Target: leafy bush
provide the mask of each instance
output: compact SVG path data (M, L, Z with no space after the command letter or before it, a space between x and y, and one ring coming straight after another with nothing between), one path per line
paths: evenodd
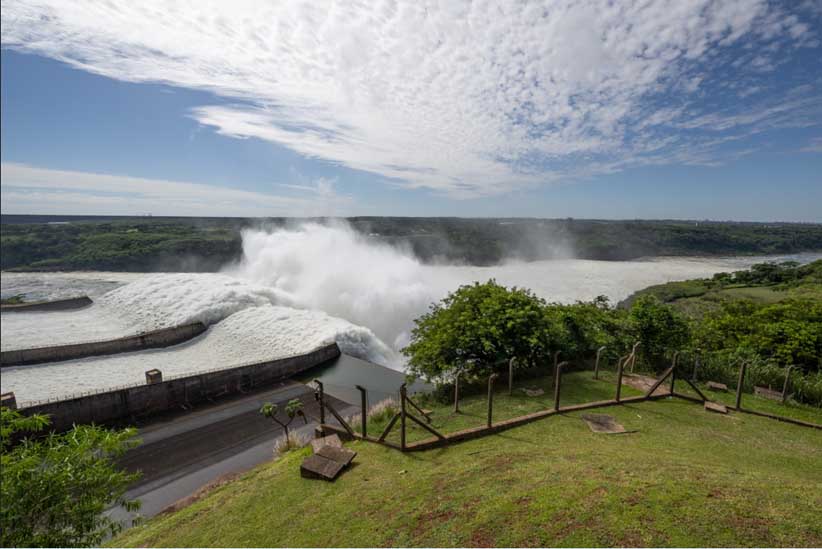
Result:
M690 330L687 320L674 309L663 303L656 297L652 295L644 295L637 299L633 304L630 310L629 319L631 330L637 341L642 342L638 353L645 358L646 364L654 371L659 371L665 368L667 363L666 357L670 350L676 350L684 348L690 342Z
M125 499L126 487L140 476L118 470L113 460L135 445L135 430L112 431L96 426L78 426L64 434L48 434L41 438L24 438L15 445L12 440L27 433L42 430L49 424L45 416L24 417L16 411L0 407L1 462L0 479L2 502L0 509L0 547L52 546L73 547L99 545L107 535L115 535L121 528L120 523L103 514L110 505L121 505L129 511L138 509L139 502Z
M544 308L546 303L528 290L515 288L509 289L491 280L484 284L465 285L448 295L439 303L432 305L429 312L416 319L410 344L402 351L409 359L409 371L414 375L436 380L444 376L449 377L460 367L470 375L480 375L490 371L494 363L516 357L523 363L532 363L536 360L545 360L550 342L545 340L550 333Z

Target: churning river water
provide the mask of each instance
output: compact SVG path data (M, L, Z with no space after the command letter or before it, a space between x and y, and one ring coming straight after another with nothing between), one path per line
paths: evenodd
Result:
M345 353L397 369L404 367L399 351L407 342L414 319L459 285L493 278L503 285L529 288L546 300L566 303L604 295L616 302L649 285L742 269L762 260L796 259L805 262L822 257L821 253L781 257L680 258L653 258L637 261L597 261L570 259L509 263L491 267L423 265L408 252L367 240L347 228L311 225L271 232L250 231L243 234L244 260L217 273L2 273L2 297L23 293L31 299L51 299L88 294L95 303L82 310L59 312L2 313L0 329L3 350L112 338L200 320L210 327L202 336L170 348L39 365L4 368L0 380L3 392L14 391L20 403L144 381L144 371L158 367L165 377L271 359L308 351L335 340Z

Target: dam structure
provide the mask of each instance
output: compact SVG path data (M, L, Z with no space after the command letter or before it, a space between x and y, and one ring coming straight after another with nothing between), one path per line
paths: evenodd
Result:
M59 362L95 356L108 355L157 348L169 347L189 340L205 332L207 328L201 321L193 323L150 331L128 336L112 339L52 346L7 350L0 352L0 367L4 367L36 364L50 362Z
M60 398L44 402L36 402L20 408L25 414L48 414L51 419L51 429L58 431L68 430L75 424L124 425L147 422L155 417L170 413L189 410L203 403L210 403L270 386L340 356L340 350L335 342L313 351L300 355L186 375L162 380L162 372L156 369L146 372L147 383L121 387L70 398ZM22 395L15 395L19 400Z

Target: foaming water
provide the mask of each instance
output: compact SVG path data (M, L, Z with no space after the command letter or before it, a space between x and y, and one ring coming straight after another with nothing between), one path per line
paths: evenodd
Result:
M109 308L97 304L82 309L53 312L8 312L1 315L0 349L4 351L12 349L27 348L58 345L102 339L110 339L134 334L140 331L140 327Z
M144 382L144 371L154 368L161 370L166 377L275 359L303 353L335 341L345 353L383 364L396 364L398 359L396 354L376 338L370 330L316 311L300 310L269 305L263 305L244 309L231 315L194 340L169 348L39 365L4 368L0 382L3 392L14 391L22 403L115 386Z
M94 306L83 311L2 315L3 349L27 347L33 340L39 343L87 341L198 321L206 323L211 329L194 341L168 349L37 366L3 369L2 390L16 390L20 402L140 381L145 370L157 367L167 376L225 367L307 352L335 340L346 354L402 370L404 363L399 350L407 343L414 318L459 285L494 278L504 285L530 288L546 300L566 303L605 295L615 302L649 285L740 269L764 260L797 259L804 262L820 258L822 253L785 257L707 258L655 258L642 261L609 262L567 259L508 264L489 267L423 265L407 251L376 243L344 226L306 224L296 228L243 232L243 261L220 273L177 273L113 276L109 273L27 274L17 280L3 274L3 295L29 288L57 295L69 293L78 279L84 287L101 289Z
M370 328L383 340L398 348L404 343L411 321L448 290L457 286L461 281L457 274L447 268L425 267L409 253L387 245L375 243L346 227L307 224L296 230L285 229L272 232L246 231L243 235L244 258L241 264L227 272L232 276L274 290L280 299L292 306L320 310Z

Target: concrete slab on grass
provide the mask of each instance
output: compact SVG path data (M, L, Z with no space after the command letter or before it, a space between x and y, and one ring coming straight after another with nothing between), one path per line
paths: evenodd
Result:
M624 426L616 422L615 418L609 415L603 414L584 414L581 417L593 432L598 433L615 434L627 432Z
M721 383L712 381L708 381L707 384L708 389L712 390L717 391L727 392L728 388L726 384Z
M331 481L335 480L345 466L344 464L317 454L313 454L305 459L302 463L300 469L301 476L305 478L320 479Z
M351 450L345 448L332 446L328 445L321 448L316 454L320 456L340 463L346 468L356 456L358 454Z

